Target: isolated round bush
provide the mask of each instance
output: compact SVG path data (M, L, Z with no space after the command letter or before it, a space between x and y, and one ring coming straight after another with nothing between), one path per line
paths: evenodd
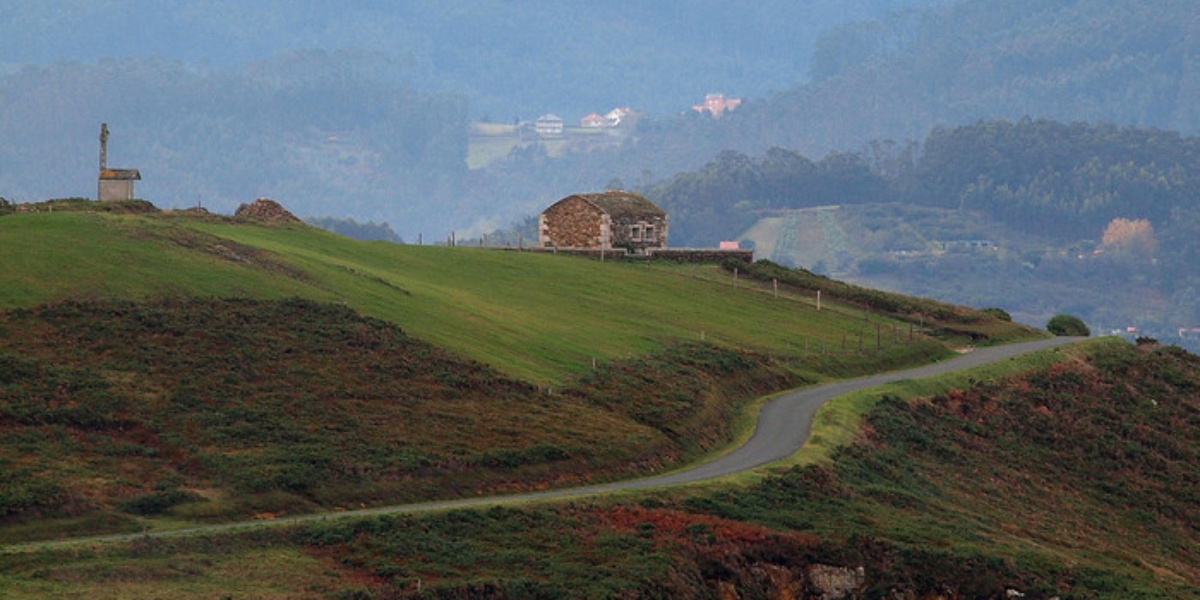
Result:
M1059 314L1051 318L1048 322L1046 328L1049 332L1059 336L1090 336L1090 330L1080 318L1070 315Z
M1011 314L1001 308L995 307L990 307L981 309L980 312L994 317L1002 321L1011 322L1012 320Z

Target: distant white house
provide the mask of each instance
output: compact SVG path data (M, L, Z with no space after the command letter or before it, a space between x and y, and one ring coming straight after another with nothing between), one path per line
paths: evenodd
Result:
M562 136L564 129L563 120L555 114L547 114L538 118L535 123L535 130L538 135L543 136Z

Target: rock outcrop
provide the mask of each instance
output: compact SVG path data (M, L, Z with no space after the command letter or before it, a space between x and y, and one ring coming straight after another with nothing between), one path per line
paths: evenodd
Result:
M238 219L242 219L276 223L297 223L301 221L277 202L268 198L259 198L250 204L240 204L233 216Z

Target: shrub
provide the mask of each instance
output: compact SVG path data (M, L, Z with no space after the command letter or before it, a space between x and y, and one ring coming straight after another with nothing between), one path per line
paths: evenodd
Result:
M989 307L987 308L980 309L980 312L994 317L1002 321L1011 322L1012 318L1008 312L998 307Z
M171 507L180 504L203 499L194 493L176 488L172 489L157 490L152 492L134 497L119 503L119 508L125 512L145 516L161 514Z
M1048 322L1046 328L1051 333L1058 336L1079 336L1083 337L1090 336L1090 330L1080 318L1070 315L1059 314L1051 318Z

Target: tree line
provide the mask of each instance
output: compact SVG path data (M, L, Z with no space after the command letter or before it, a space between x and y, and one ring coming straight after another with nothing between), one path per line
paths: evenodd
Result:
M1024 119L1017 121L989 121L960 127L935 129L923 142L902 144L874 142L855 152L833 152L816 161L791 150L772 148L758 158L727 150L705 166L645 187L642 191L667 209L672 218L672 231L687 244L710 244L710 236L737 236L740 228L773 209L802 208L829 205L895 203L979 212L1016 229L1064 243L1098 237L1113 218L1146 219L1156 226L1170 231L1176 221L1200 211L1200 138L1148 128Z

